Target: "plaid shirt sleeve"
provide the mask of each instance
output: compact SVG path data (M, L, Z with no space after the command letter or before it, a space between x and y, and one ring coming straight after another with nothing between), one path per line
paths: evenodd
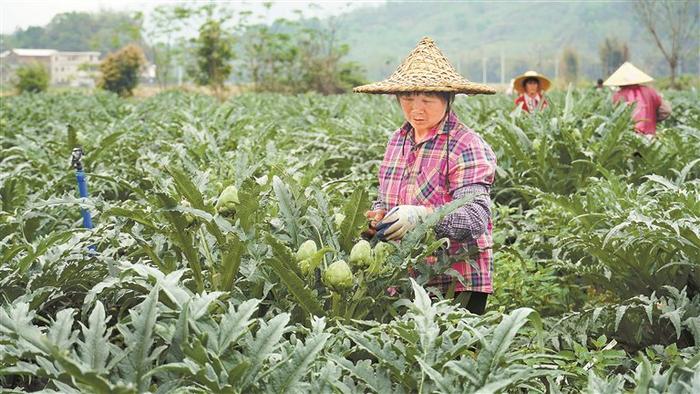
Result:
M454 146L450 146L450 151L455 153L450 153L450 168L449 178L450 188L449 193L454 196L455 191L463 187L478 184L489 187L494 183L496 164L496 160L495 155L488 144L479 136L472 133L472 135L464 138L458 139Z
M460 188L453 195L453 199L459 199L469 195L474 196L473 200L448 215L436 225L435 232L438 237L446 237L458 241L465 241L469 239L476 239L486 231L489 219L491 215L490 208L489 188L485 186L477 184Z
M438 236L444 236L457 241L465 241L469 239L476 239L486 231L491 216L489 191L495 177L496 160L495 155L489 146L480 136L472 134L470 138L458 139L450 150L455 153L454 170L450 170L450 188L449 192L453 200L469 195L475 195L474 199L446 217L436 226L435 231Z

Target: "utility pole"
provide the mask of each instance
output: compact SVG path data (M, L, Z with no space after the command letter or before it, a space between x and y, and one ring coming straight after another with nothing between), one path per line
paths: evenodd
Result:
M505 56L503 51L501 51L501 78L500 83L503 84L505 83Z

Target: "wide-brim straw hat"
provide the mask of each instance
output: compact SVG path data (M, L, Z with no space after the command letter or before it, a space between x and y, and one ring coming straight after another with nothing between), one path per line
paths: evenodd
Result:
M629 62L624 62L604 83L605 86L623 86L641 84L650 82L654 80L653 78L642 71Z
M457 72L431 38L425 36L402 62L390 77L382 81L356 87L352 90L358 93L381 94L396 94L408 92L442 92L471 94L493 94L497 91L488 85L472 82L461 76Z
M530 70L516 77L513 82L513 87L517 92L521 94L525 93L525 88L522 82L529 78L533 78L539 80L539 86L542 91L545 91L549 89L551 85L551 81L545 76L535 71Z

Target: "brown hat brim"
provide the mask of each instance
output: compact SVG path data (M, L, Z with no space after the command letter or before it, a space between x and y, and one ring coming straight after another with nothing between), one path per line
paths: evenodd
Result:
M523 86L523 81L529 78L533 78L538 80L541 91L547 91L551 86L551 81L546 77L540 74L534 75L530 75L524 74L515 78L513 82L513 89L517 91L517 92L521 94L525 93L525 90Z
M439 92L471 94L493 94L497 91L488 85L471 82L459 74L436 45L433 40L428 37L424 37L402 62L390 77L382 81L356 87L352 90L358 93L381 94L395 94L409 92Z
M360 86L354 88L353 92L359 93L378 94L396 94L410 92L442 92L458 94L495 94L497 90L487 85L474 83L450 84L428 86L421 84L406 84L394 83L388 80Z

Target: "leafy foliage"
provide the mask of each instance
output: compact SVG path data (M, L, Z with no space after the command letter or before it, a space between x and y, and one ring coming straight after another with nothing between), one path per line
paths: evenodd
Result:
M39 63L34 63L19 67L16 71L16 75L15 88L21 93L25 92L34 93L46 91L49 83L49 73L45 66Z
M498 180L494 190L495 291L485 316L475 316L423 288L432 275L444 272L450 264L430 227L462 200L429 217L399 244L377 243L351 257L376 187L376 171L389 134L402 122L394 101L381 97L245 94L221 103L211 97L172 92L139 102L101 93L92 96L39 94L0 98L3 106L0 175L0 385L6 390L60 392L450 392L458 388L471 392L694 391L699 381L700 297L698 290L699 116L695 93L668 93L676 111L653 142L634 135L628 108L610 106L607 94L574 91L552 96L550 109L524 117L503 97L457 99L455 108L462 121L485 136L499 157ZM74 146L83 145L91 198L75 198L75 176L64 163ZM330 288L322 278L328 267L342 259L350 264L352 285ZM216 208L217 198L232 185L238 192L222 215ZM80 229L80 208L90 209L96 228ZM310 240L315 245L304 267L294 253ZM423 264L430 254L438 258L436 265Z
M101 75L97 86L103 89L114 92L121 96L130 96L138 83L140 71L146 61L143 53L140 47L130 44L116 52L108 55L100 64L100 69Z
M231 66L229 62L234 56L232 48L232 39L221 26L221 21L214 19L209 19L199 28L199 35L196 41L197 69L194 71L195 79L199 85L208 85L220 90L232 70Z
M140 42L143 14L116 11L101 10L97 12L66 12L56 14L46 26L30 26L24 29L19 28L11 34L3 34L0 43L0 47L2 51L14 48L50 48L65 51L80 51L91 50L105 53L115 51L130 42Z
M334 94L348 92L354 87L366 82L363 68L360 63L346 60L351 48L346 44L339 43L336 22L333 18L323 21L316 18L298 21L281 18L277 20L271 26L249 22L245 17L242 22L242 60L245 66L239 69L239 76L250 81L254 91L267 91L289 93L300 93L313 91L325 94Z

